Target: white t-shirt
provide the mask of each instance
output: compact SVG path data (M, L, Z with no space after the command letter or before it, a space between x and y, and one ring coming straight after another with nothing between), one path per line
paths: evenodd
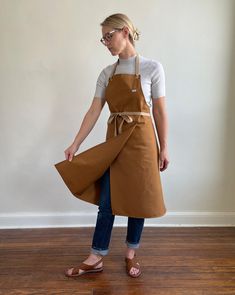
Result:
M162 64L158 61L144 57L139 54L141 82L142 89L147 103L151 108L152 103L151 101L159 98L160 97L165 96L165 75L164 70ZM102 70L99 75L97 80L95 93L94 97L104 98L105 89L108 84L109 77L110 77L116 63L112 63L114 64L109 65ZM114 74L120 74L118 73L129 74L135 74L135 60L136 54L126 59L119 58L119 63Z

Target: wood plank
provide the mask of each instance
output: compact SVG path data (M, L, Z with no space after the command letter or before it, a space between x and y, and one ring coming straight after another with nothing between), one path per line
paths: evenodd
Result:
M0 230L0 294L7 294L11 295L46 294L103 295L107 294L132 295L166 295L170 294L179 295L218 295L235 294L235 227L193 227L188 228L164 227L145 227L143 231L140 247L136 252L142 268L142 275L136 279L131 278L126 274L124 258L126 246L125 244L126 228L113 228L109 253L104 259L104 272L95 274L89 274L76 278L67 278L64 274L64 270L70 266L74 266L86 259L90 248L94 228L51 228L29 229L8 229Z

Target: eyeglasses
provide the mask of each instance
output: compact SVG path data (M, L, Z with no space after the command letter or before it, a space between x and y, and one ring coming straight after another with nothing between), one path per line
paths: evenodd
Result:
M108 43L112 38L113 34L117 31L121 31L123 29L115 29L111 31L106 33L100 40L105 46L107 41Z

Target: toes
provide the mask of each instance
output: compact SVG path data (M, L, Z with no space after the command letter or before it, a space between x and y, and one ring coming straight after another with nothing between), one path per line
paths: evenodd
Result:
M66 273L69 275L75 274L74 272L73 274L74 268L69 268L71 269L67 269ZM81 274L83 271L79 269L79 270L75 272Z
M140 271L136 268L133 268L133 266L130 271L131 274L136 274Z
M66 272L68 275L71 275L73 271L73 268L69 268L71 269L67 269Z

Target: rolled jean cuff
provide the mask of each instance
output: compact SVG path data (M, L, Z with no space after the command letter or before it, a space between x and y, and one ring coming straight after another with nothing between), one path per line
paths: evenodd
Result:
M90 253L95 254L97 254L103 256L107 255L109 251L109 249L103 250L96 249L92 247L91 246L91 250Z
M139 248L139 243L130 243L126 240L125 242L128 248L132 248L136 249Z

